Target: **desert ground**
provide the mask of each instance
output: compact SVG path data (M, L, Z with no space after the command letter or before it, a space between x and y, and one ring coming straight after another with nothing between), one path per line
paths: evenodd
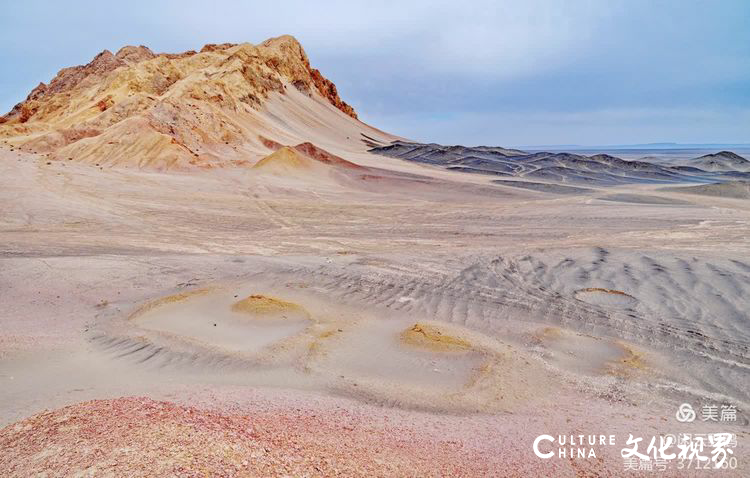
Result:
M272 92L258 114L256 136L237 164L201 163L192 169L167 167L193 156L169 156L173 143L157 146L158 168L122 164L125 152L111 152L112 138L36 152L17 146L41 135L31 128L0 145L0 384L0 469L5 476L648 476L653 470L625 470L620 452L629 434L645 438L667 433L731 432L737 435L738 468L718 471L724 476L747 476L747 415L750 385L750 203L742 196L684 189L688 184L631 182L581 187L540 178L534 185L369 152L401 138L382 133L290 88L286 94ZM540 435L617 435L617 446L598 447L596 458L539 458L531 451L534 438ZM739 410L736 422L675 421L679 404L729 403ZM708 470L677 468L674 463L661 476L703 476ZM260 152L259 137L288 147Z
M252 442L236 437L187 437L186 455L170 455L168 447L138 457L135 462L188 469L216 457L198 445L206 440L235 453L222 459L227 470L242 470L249 451L236 446L273 450L261 461L278 473L317 472L396 474L528 474L535 470L560 476L621 471L622 461L615 453L595 463L572 460L540 462L528 446L537 434L666 432L676 426L671 414L679 402L712 398L747 407L748 294L750 205L744 200L708 197L630 186L582 195L559 195L462 181L464 176L412 165L413 173L440 181L403 190L393 185L359 185L247 170L222 170L195 174L111 170L75 163L48 163L43 157L2 151L2 345L0 409L3 424L21 423L4 431L1 466L18 477L21 469L65 468L70 446L95 447L110 428L106 416L114 408L145 431L141 442L124 438L105 455L78 462L84 474L113 473L141 447L154 447L159 435L191 424L135 421L145 407L191 407L243 429L247 422L269 434ZM31 463L14 461L13 447L41 447L51 438L25 434L23 418L64 406L65 438L57 452L35 453ZM656 203L616 200L624 194L665 199ZM292 436L279 447L270 444L279 429ZM249 312L232 312L233 305L248 297ZM745 422L728 427L746 438ZM398 160L372 157L380 168Z

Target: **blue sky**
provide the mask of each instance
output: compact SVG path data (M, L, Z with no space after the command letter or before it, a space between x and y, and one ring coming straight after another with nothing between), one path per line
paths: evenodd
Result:
M335 1L221 2L132 0L107 7L106 2L32 2L4 2L0 16L0 109L7 111L41 81L48 82L60 68L87 62L103 49L115 51L125 44L143 44L161 53L198 49L205 43L236 42L258 43L271 36L291 33L301 41L314 65L336 83L344 100L352 104L367 123L409 138L445 143L512 145L555 144L614 144L660 142L703 143L750 143L750 0L695 1L619 0L597 1L421 1L381 2Z

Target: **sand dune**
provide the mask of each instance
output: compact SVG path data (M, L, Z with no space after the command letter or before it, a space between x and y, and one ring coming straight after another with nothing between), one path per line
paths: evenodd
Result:
M283 146L267 156L263 158L253 165L253 169L281 175L295 175L303 178L337 172L346 173L351 171L366 172L367 168L333 155L307 141L294 147Z
M110 326L92 330L91 340L109 354L140 364L153 363L164 366L240 367L248 360L307 375L307 385L371 400L419 408L490 410L510 406L507 397L498 401L498 394L509 370L548 385L553 380L544 367L557 368L573 377L586 370L581 382L606 387L608 375L627 375L633 390L657 387L667 397L678 394L718 394L737 403L749 403L747 376L750 330L745 322L750 286L749 266L737 260L701 260L691 257L640 254L621 249L553 250L531 256L485 258L451 274L434 274L408 279L408 275L348 264L300 269L277 269L262 276L278 278L259 287L244 285L238 290L202 294L152 309L135 319L140 328L123 327L116 316ZM231 312L238 299L255 290L272 290L286 311L284 321L268 319L247 321L240 312ZM558 330L547 350L548 333L524 360L530 337L539 337L539 323ZM498 384L481 392L474 387L480 378ZM581 350L579 358L554 358L565 350ZM429 318L453 325L447 328L430 322L415 322L413 317ZM514 395L530 397L515 380ZM300 290L287 284L316 284ZM439 399L450 389L451 400ZM430 395L435 386L443 395ZM246 346L238 350L235 339Z
M349 301L363 300L372 306L385 307L401 313L428 316L491 333L502 333L518 337L533 324L542 322L597 336L613 337L650 348L657 356L673 356L673 363L663 363L660 377L650 374L642 385L658 383L663 390L695 393L700 387L745 403L749 401L747 375L750 332L745 321L750 280L747 264L737 260L704 262L696 258L668 257L597 248L577 251L556 251L534 256L487 258L454 274L405 282L395 277L362 278L344 270L334 273L318 271L316 281L327 293ZM353 291L349 283L367 284L362 292ZM683 373L688 363L691 376Z

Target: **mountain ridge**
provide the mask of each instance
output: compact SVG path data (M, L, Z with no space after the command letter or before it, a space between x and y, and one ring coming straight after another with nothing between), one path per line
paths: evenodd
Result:
M428 144L394 140L390 145L373 147L370 152L403 160L440 167L453 171L508 178L524 178L556 183L568 183L593 186L612 186L633 183L711 182L750 178L750 162L735 153L725 152L709 155L675 164L650 162L643 160L626 160L607 154L584 155L570 152L529 152L507 148L482 146L478 147L446 146L433 143ZM715 161L719 158L726 161L719 167L706 168L705 159Z
M359 143L360 133L386 141L393 137L359 121L355 110L340 98L336 86L313 67L300 43L293 36L283 35L255 45L248 43L207 44L198 52L192 50L181 53L155 53L145 46L124 46L114 54L105 49L87 64L61 69L49 84L41 83L21 102L0 119L0 138L10 145L25 151L44 154L51 160L76 160L105 165L131 166L158 169L182 169L214 167L245 163L269 153L261 137L283 144L303 143L323 134L335 136L352 147L365 147Z
M53 94L64 92L73 88L80 82L92 75L101 75L122 67L161 57L169 59L179 59L203 53L219 51L247 44L224 43L222 44L207 44L198 52L191 50L181 53L155 53L144 45L135 46L129 45L123 46L114 55L107 48L99 53L88 64L62 68L48 84L41 82L30 93L24 101L18 103L7 113L0 118L1 124L18 118L21 123L27 122L36 112L31 102ZM358 118L354 109L339 97L336 86L316 69L311 67L306 54L297 40L292 35L284 35L263 41L260 46L268 47L277 44L288 45L292 48L299 48L300 57L320 94L327 98L332 104L346 114L356 119ZM296 86L303 88L311 86L295 75ZM268 60L274 66L278 67L280 63L276 57Z

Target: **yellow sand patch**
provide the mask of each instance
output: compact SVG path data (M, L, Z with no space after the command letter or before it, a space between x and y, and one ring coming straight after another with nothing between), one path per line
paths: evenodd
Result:
M312 161L300 154L292 148L286 146L263 158L252 167L258 169L268 170L276 172L292 171L302 169L308 169L312 167Z
M290 288L294 288L303 289L310 287L308 286L310 285L304 282L288 282L287 284L286 282L286 287Z
M253 295L234 303L231 307L231 311L263 317L280 316L290 313L300 314L307 316L308 314L306 310L297 304L268 296L260 295Z
M491 361L486 361L478 367L474 369L472 374L466 384L466 388L470 388L474 387L484 378L491 375L493 372L493 367Z
M562 337L563 333L561 329L557 327L545 327L539 331L534 334L535 337L539 339L557 339Z
M204 294L210 292L213 288L201 288L182 292L150 301L140 307L129 316L129 321L155 308L165 305L182 301L192 297Z
M628 377L648 369L648 366L644 358L643 354L634 350L630 346L622 343L617 344L622 350L623 354L619 359L608 362L607 373L621 377Z
M471 344L467 341L463 339L445 334L436 327L431 325L417 323L405 330L401 334L401 340L406 344L436 351L464 351L471 349Z
M308 359L318 355L325 354L325 350L323 348L323 342L328 339L341 332L341 329L334 328L330 328L317 335L309 344L308 349ZM310 371L309 364L304 367L305 371Z
M551 326L539 329L530 334L530 342L534 345L546 345L550 343L558 340L563 337L563 332L560 328Z
M545 327L534 332L531 336L531 344L540 345L552 353L551 361L565 368L596 375L605 374L625 378L630 377L650 368L642 353L629 344L621 341L600 337L596 337L565 330L555 327Z

